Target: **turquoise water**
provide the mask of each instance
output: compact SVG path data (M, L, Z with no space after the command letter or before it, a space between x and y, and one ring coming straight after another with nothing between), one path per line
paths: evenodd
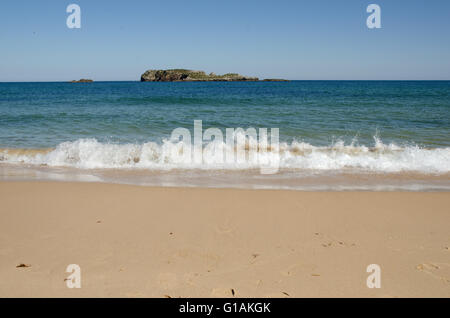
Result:
M98 181L156 185L195 186L219 186L304 189L365 189L450 190L450 81L293 81L289 82L234 82L162 83L120 82L70 83L0 83L0 180L42 179ZM232 162L214 161L235 152L239 147L233 147L220 140L204 141L201 163L176 157L190 150L179 140L169 140L174 128L186 128L193 132L194 120L202 120L204 130L211 127L220 128L225 137L225 128L279 128L279 153L271 148L258 153L257 161ZM260 159L273 159L276 154L277 171L270 175L260 174ZM258 141L246 136L247 149L259 149Z
M99 142L120 143L141 143L161 140L168 137L174 128L181 127L192 129L194 119L202 119L204 127L257 127L280 127L280 140L290 142L294 140L303 141L316 146L327 146L340 139L348 143L357 138L358 144L373 145L375 134L386 144L410 145L414 144L423 147L450 147L450 81L292 81L291 82L177 83L101 82L89 84L54 83L0 83L0 148L35 148L54 147L63 142L95 137Z

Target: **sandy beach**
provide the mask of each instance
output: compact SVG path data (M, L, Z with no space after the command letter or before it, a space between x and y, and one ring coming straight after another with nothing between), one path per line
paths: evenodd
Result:
M450 196L448 192L319 192L182 188L161 188L92 183L32 182L0 182L0 297L317 297L450 297ZM69 274L65 272L68 264L78 264L81 269L81 288L68 289L65 280ZM366 268L370 264L378 264L381 269L381 288L368 289ZM22 263L28 267L16 267Z

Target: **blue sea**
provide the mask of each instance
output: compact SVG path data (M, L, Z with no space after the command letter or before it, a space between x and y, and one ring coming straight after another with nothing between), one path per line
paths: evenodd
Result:
M188 186L328 190L450 190L450 81L292 81L288 82L156 82L32 83L0 83L0 180L45 180L113 182L162 186ZM227 151L225 140L203 141L203 160L201 164L173 159L184 149L181 141L171 140L171 132L177 128L186 128L193 133L195 120L202 120L203 131L209 128L219 128L225 134L227 128L279 128L279 168L276 173L268 175L261 174L253 162L222 164L209 160L218 148ZM247 136L247 148L257 141Z

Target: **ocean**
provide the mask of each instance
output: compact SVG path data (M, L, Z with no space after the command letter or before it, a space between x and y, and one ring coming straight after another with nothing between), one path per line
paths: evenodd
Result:
M50 180L108 182L156 186L187 186L311 190L387 190L450 191L450 81L291 81L287 82L142 82L46 83L0 83L0 180ZM202 120L203 131L209 128L219 128L225 134L226 128L279 128L279 168L275 174L261 174L256 162L224 163L210 160L217 149L231 151L222 140L203 141L203 162L181 161L174 157L184 149L181 141L170 140L172 131L177 128L186 128L193 133L194 120ZM247 136L247 147L256 141Z

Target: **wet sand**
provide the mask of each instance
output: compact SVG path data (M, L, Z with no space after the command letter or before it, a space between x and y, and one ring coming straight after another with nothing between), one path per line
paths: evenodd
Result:
M450 297L450 192L311 192L276 190L254 190L146 187L95 183L30 182L0 182L0 297L294 297L432 297ZM66 266L77 263L81 269L81 288L68 289L66 285ZM368 289L366 267L377 263L381 269L381 288Z

